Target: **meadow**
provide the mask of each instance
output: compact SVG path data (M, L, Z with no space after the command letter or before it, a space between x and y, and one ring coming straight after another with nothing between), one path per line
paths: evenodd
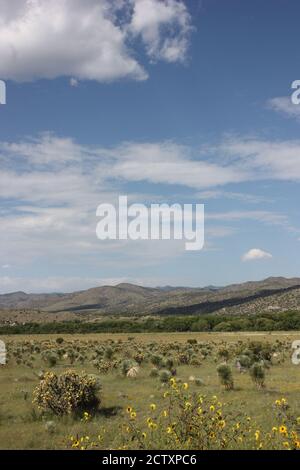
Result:
M7 347L7 364L0 366L0 449L118 449L157 448L164 449L265 448L292 449L300 447L300 367L291 362L292 342L300 336L294 332L181 333L94 334L62 335L11 335L1 336ZM76 402L70 390L75 390L80 398ZM65 397L63 387L68 387Z

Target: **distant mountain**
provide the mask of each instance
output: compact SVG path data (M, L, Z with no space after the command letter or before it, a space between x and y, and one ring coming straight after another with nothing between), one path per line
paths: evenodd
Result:
M115 286L103 286L71 293L35 294L27 294L23 292L16 292L0 295L0 322L10 320L23 321L43 321L65 319L92 319L107 315L146 315L199 314L215 312L240 313L254 313L260 311L272 311L300 308L300 278L271 277L261 281L254 281L222 287L208 286L203 288L175 287L168 286L152 288L126 283L119 284Z

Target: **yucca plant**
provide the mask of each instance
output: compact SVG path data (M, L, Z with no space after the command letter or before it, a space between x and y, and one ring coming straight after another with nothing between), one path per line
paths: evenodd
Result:
M221 384L224 386L225 390L232 390L234 387L234 383L231 368L226 364L222 364L218 366L217 371Z
M258 389L264 388L265 386L265 370L263 365L259 363L254 363L250 369L250 375L252 379L252 380Z

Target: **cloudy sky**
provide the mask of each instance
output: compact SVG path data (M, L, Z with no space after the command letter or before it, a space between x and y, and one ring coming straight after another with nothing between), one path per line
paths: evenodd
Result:
M7 83L7 104L0 107L0 293L21 290L28 292L69 291L104 284L131 282L147 285L220 285L277 275L300 276L300 189L300 106L291 103L291 83L300 78L299 57L299 22L300 6L298 0L248 0L190 0L0 0L0 78ZM187 252L182 241L99 241L96 237L96 209L99 203L114 202L123 194L127 194L130 202L205 203L205 248L198 252Z

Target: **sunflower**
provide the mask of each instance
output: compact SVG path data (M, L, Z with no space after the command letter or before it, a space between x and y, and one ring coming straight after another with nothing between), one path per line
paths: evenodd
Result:
M287 434L287 430L286 426L282 425L281 425L279 429L280 434L286 435Z

